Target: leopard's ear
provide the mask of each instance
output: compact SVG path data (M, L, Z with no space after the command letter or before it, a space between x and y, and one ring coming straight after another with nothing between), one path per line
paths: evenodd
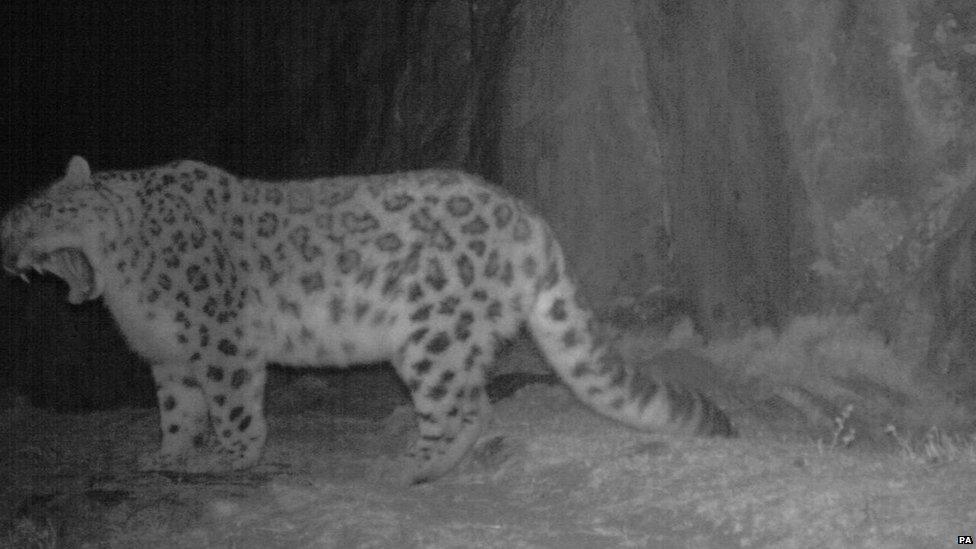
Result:
M69 180L88 180L91 176L89 165L85 159L76 155L70 159L66 169L65 178Z

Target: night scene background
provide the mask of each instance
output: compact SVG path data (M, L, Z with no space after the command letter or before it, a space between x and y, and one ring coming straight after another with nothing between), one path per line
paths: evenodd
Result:
M268 391L269 415L297 425L268 444L289 450L275 458L326 486L312 490L276 475L197 481L181 487L133 488L131 456L155 443L155 394L147 365L128 349L101 303L67 304L65 284L50 276L0 278L0 435L7 440L1 526L10 543L127 544L206 546L529 546L552 547L728 545L930 546L976 528L971 502L950 488L973 480L973 412L976 407L976 189L976 5L967 0L558 0L286 0L278 2L9 2L3 6L2 167L0 214L61 176L71 155L83 155L94 171L143 168L179 159L197 159L245 177L277 181L443 167L479 174L533 206L551 225L589 302L633 359L667 377L716 396L740 427L745 444L676 451L692 464L657 463L673 451L604 422L565 397L529 340L517 340L489 374L499 422L548 417L526 434L507 430L492 441L545 440L479 450L474 485L453 481L481 503L383 490L350 497L363 472L327 457L350 451L363 463L396 446L383 437L407 397L385 364L354 370L274 370ZM833 453L854 444L903 458L883 472ZM359 418L361 434L300 435L318 424L343 425L349 415ZM762 467L784 460L817 477L803 481ZM590 465L622 457L624 462L594 481ZM284 534L261 528L286 519L301 527ZM932 463L945 467L920 480L916 462ZM93 497L89 489L97 473L113 478ZM866 484L845 485L840 469ZM166 517L133 515L131 505ZM242 530L220 524L252 518ZM878 493L883 502L847 494ZM174 506L171 492L193 502ZM247 491L241 501L225 491Z

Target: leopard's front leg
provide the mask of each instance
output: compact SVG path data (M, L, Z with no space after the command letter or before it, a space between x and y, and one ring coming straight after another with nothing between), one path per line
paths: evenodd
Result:
M162 443L160 451L142 458L139 465L145 470L163 470L200 473L205 472L221 472L248 468L259 460L265 444L267 429L263 411L263 394L266 372L265 363L252 361L230 362L226 360L215 359L208 361L202 359L197 367L162 365L153 368L158 390ZM212 444L208 444L208 426L213 428Z
M160 450L143 454L138 461L141 470L186 470L193 459L194 454L203 451L208 439L209 427L208 408L203 391L189 363L160 363L152 365L152 373L155 381L159 410L159 418L161 434L161 445Z
M245 362L231 364L211 363L206 365L202 385L208 406L217 444L216 451L217 467L223 470L238 470L247 468L257 463L263 451L267 434L267 426L263 411L264 389L266 378L266 365L262 362Z

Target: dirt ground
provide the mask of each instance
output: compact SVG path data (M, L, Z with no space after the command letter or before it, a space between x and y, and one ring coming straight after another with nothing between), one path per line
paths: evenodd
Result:
M138 473L134 465L138 454L157 445L156 410L123 410L80 415L57 415L21 405L7 406L0 419L4 442L0 447L0 545L15 547L397 547L599 548L616 547L943 547L976 533L976 458L972 440L932 430L926 437L888 432L888 439L868 433L884 407L862 414L830 405L838 399L815 397L814 384L779 385L774 391L730 377L707 361L681 355L667 360L688 375L684 382L704 388L731 414L741 434L737 439L680 438L636 432L593 414L557 382L542 375L498 375L489 388L494 404L492 426L458 470L433 483L409 488L391 485L375 474L412 436L412 410L389 368L369 368L336 374L278 373L268 391L270 438L260 467L232 475L181 475ZM904 395L890 389L883 397L900 409L909 408ZM869 396L864 383L846 383Z

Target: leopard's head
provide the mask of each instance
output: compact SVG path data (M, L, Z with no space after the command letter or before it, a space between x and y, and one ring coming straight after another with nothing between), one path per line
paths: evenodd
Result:
M95 252L92 201L98 201L88 162L76 155L69 162L64 176L40 193L30 198L6 214L0 224L0 246L3 268L9 274L18 275L25 280L31 271L54 274L67 282L70 288L68 301L75 304L99 297L102 291L101 279L89 259Z

